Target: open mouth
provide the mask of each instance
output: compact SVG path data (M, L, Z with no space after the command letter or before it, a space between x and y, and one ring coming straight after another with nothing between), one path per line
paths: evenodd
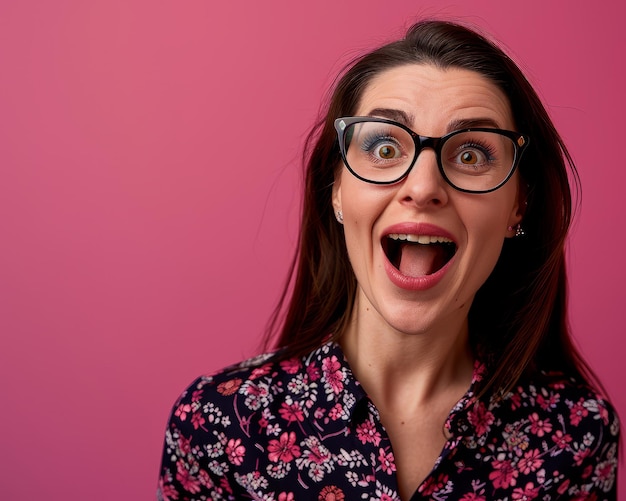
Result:
M419 277L434 274L445 266L455 254L457 249L456 245L450 238L439 236L404 234L387 234L382 243L383 249L388 259L403 275L411 277Z

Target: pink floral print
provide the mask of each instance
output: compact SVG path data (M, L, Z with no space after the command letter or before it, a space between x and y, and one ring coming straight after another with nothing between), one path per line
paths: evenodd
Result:
M281 435L279 440L271 440L268 445L269 457L270 461L275 462L281 461L287 464L295 458L300 456L300 447L296 443L296 436L294 432L286 432Z
M167 427L158 491L160 501L256 500L269 501L344 501L348 500L399 501L396 465L391 442L380 420L378 411L354 377L338 345L329 342L305 357L273 362L271 353L196 380L175 404ZM612 407L590 389L558 374L547 374L520 386L500 400L475 400L472 388L487 374L484 364L476 363L472 386L451 412L445 424L449 438L433 468L410 499L448 501L574 500L615 501L619 423Z

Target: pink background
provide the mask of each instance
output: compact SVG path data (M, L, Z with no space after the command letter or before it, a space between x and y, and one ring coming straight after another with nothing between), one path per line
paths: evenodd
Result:
M626 348L624 321L624 152L626 11L623 2L602 2L602 10L585 1L377 1L355 0L302 2L292 1L2 0L0 4L0 367L0 498L11 500L55 499L128 500L153 499L166 417L179 392L197 375L253 354L284 277L297 232L299 167L297 161L303 136L314 119L322 94L342 62L359 51L397 36L409 22L423 16L444 16L477 24L502 41L538 89L578 163L584 186L584 201L570 245L572 324L581 347L605 382L620 413L626 417L623 359Z

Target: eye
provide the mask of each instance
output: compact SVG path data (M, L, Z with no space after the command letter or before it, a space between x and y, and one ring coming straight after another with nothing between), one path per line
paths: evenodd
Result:
M482 152L475 149L467 149L459 153L458 159L460 163L464 165L473 165L482 164L488 161L487 156Z
M374 151L374 155L379 158L386 160L396 158L400 156L400 152L398 150L394 145L390 144L382 144Z
M352 126L352 134L346 140L346 161L351 169L357 171L360 177L377 181L386 181L400 176L403 169L407 168L414 155L414 142L412 136L399 125L372 120L357 123Z
M483 172L491 169L500 162L502 146L497 142L501 140L499 136L492 133L472 131L468 133L462 133L452 136L448 142L446 142L442 155L445 168L463 170L474 173Z
M371 162L387 161L396 159L403 156L403 146L400 141L395 135L391 134L377 132L371 134L365 135L362 139L360 147L362 151L366 153Z

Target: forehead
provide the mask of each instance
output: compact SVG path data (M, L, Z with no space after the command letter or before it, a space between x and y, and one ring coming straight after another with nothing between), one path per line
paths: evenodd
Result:
M477 72L459 68L441 69L429 64L411 64L397 67L384 71L372 79L361 96L355 115L392 117L393 111L400 111L409 118L407 125L423 135L441 135L449 131L450 125L458 121L487 120L494 123L498 128L514 129L514 123L508 99L504 93L491 81Z

